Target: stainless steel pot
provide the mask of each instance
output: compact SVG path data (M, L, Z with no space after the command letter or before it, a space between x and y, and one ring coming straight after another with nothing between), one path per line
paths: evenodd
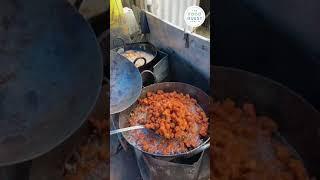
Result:
M196 87L192 86L188 84L177 82L165 82L163 83L159 83L153 84L144 88L143 89L139 98L143 98L146 97L146 93L152 91L150 92L154 92L158 90L162 90L166 92L170 92L175 91L186 94L188 94L192 97L196 99L198 103L205 112L208 113L209 103L209 96L200 89ZM155 154L147 152L143 150L139 147L135 145L134 144L130 139L130 132L126 132L121 134L123 135L123 136L130 145L142 152L152 156L170 159L180 157L190 157L201 152L202 152L210 147L209 141L210 137L208 136L204 138L203 139L203 143L199 146L198 147L186 152L178 154L169 155ZM128 120L133 109L137 106L137 102L131 106L127 109L119 114L119 128L124 128L129 126L129 124Z

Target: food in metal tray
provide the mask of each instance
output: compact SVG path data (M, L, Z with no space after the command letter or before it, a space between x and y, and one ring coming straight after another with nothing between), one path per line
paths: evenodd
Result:
M185 152L198 146L202 143L201 137L207 136L208 126L208 119L204 111L197 103L197 101L188 95L176 92L164 92L159 90L156 92L148 92L146 97L138 100L138 105L131 114L129 121L131 126L138 125L144 125L149 131L139 130L130 132L131 136L131 141L133 141L145 151L147 152L166 155L171 155ZM154 133L150 133L150 130Z
M130 60L132 62L133 62L138 58L142 57L146 59L146 63L145 63L143 59L140 59L135 62L135 66L138 67L144 66L142 65L149 63L154 57L153 55L143 51L132 50L128 50L121 54L123 56Z
M307 180L308 178L306 171L302 162L290 147L280 137L277 131L278 127L274 120L266 116L257 116L254 105L249 103L242 104L242 107L237 107L232 99L227 99L222 102L215 102L212 107L212 115L214 119L213 124L213 148L211 148L211 155L214 159L212 166L211 166L214 178L218 180L231 180L235 179L240 180Z

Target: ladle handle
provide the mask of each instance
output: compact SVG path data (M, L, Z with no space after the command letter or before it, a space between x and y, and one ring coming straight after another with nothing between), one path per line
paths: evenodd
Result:
M210 148L210 143L206 143L206 144L200 147L199 150L202 151L206 150L206 149Z
M143 88L147 86L151 84L157 83L157 78L153 72L149 70L145 70L141 72L142 79L143 83L143 87L141 88ZM146 76L146 74L151 74L153 79L150 84L148 84L148 81L151 79L145 79L149 77Z
M139 126L135 126L124 128L119 129L110 131L110 135L111 135L124 132L134 130L146 128L142 125L137 125Z
M140 57L136 58L133 62L136 66L136 62L140 59L142 59L144 62L145 63L141 66L143 66L147 64L147 62L146 58L142 57Z

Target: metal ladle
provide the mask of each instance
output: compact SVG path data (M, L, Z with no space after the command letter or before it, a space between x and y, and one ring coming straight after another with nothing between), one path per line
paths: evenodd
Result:
M133 126L125 128L122 128L115 130L110 131L110 135L116 134L124 132L134 130L143 129L146 127L142 125L136 125L138 126Z

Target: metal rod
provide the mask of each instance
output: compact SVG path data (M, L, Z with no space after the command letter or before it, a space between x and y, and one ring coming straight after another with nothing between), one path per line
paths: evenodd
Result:
M110 135L116 134L119 133L128 131L133 130L141 129L146 128L142 125L137 125L139 126L135 126L124 128L119 129L110 131Z

